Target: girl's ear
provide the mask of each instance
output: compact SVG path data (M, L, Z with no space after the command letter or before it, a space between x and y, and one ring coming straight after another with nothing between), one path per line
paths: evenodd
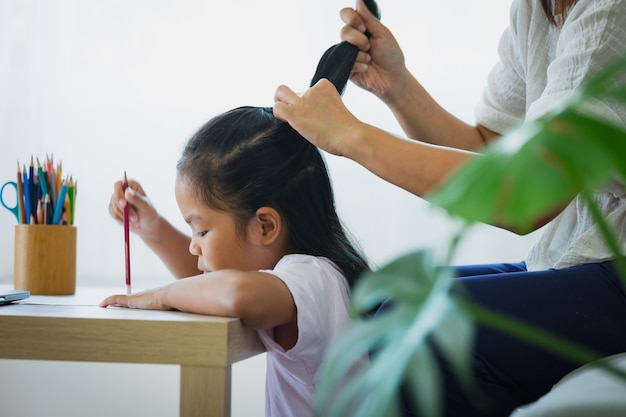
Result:
M282 217L276 209L267 206L263 206L256 211L255 220L255 230L261 244L268 246L273 244L281 237L282 231Z

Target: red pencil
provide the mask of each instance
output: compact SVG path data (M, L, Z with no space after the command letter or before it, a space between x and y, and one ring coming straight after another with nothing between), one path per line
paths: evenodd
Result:
M123 210L124 224L124 231L125 253L125 260L126 284L127 294L131 295L131 285L130 262L130 253L129 230L129 224L128 205L127 203ZM124 178L122 186L123 193L128 187L128 183L127 179L126 172L124 172Z

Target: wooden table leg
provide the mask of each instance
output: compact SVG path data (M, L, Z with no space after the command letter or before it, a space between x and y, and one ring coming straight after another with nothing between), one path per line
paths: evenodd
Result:
M181 366L180 403L180 417L230 417L231 413L231 366L223 367Z

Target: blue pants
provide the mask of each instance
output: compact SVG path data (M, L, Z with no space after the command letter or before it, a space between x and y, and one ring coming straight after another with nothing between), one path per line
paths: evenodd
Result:
M611 261L554 270L527 272L524 263L465 266L455 268L461 284L476 303L517 318L596 351L605 356L626 351L626 296L619 276ZM563 376L581 365L567 361L517 339L483 326L478 326L474 355L474 371L478 386L488 400L487 408L483 410L477 409L458 384L454 375L442 358L440 364L444 373L445 397L444 414L448 417L508 416L518 406L534 401L547 392ZM417 415L410 412L409 402L405 400L407 415ZM403 390L404 397L411 393Z

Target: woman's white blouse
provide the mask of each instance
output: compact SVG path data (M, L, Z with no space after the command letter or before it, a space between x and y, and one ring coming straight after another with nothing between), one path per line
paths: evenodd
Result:
M477 122L496 132L504 133L525 121L541 117L567 99L586 80L617 59L626 58L626 0L580 0L571 10L561 27L549 24L538 1L514 0L510 12L510 27L503 33L499 46L500 60L491 71L481 100L475 108ZM559 268L611 259L613 255L605 244L582 198L578 195L559 216L546 226L541 237L529 250L526 261L529 270ZM622 253L626 253L626 188L623 182L614 180L598 191L595 198L621 245ZM626 127L626 108L614 103L598 101L590 104L589 110L622 127Z

